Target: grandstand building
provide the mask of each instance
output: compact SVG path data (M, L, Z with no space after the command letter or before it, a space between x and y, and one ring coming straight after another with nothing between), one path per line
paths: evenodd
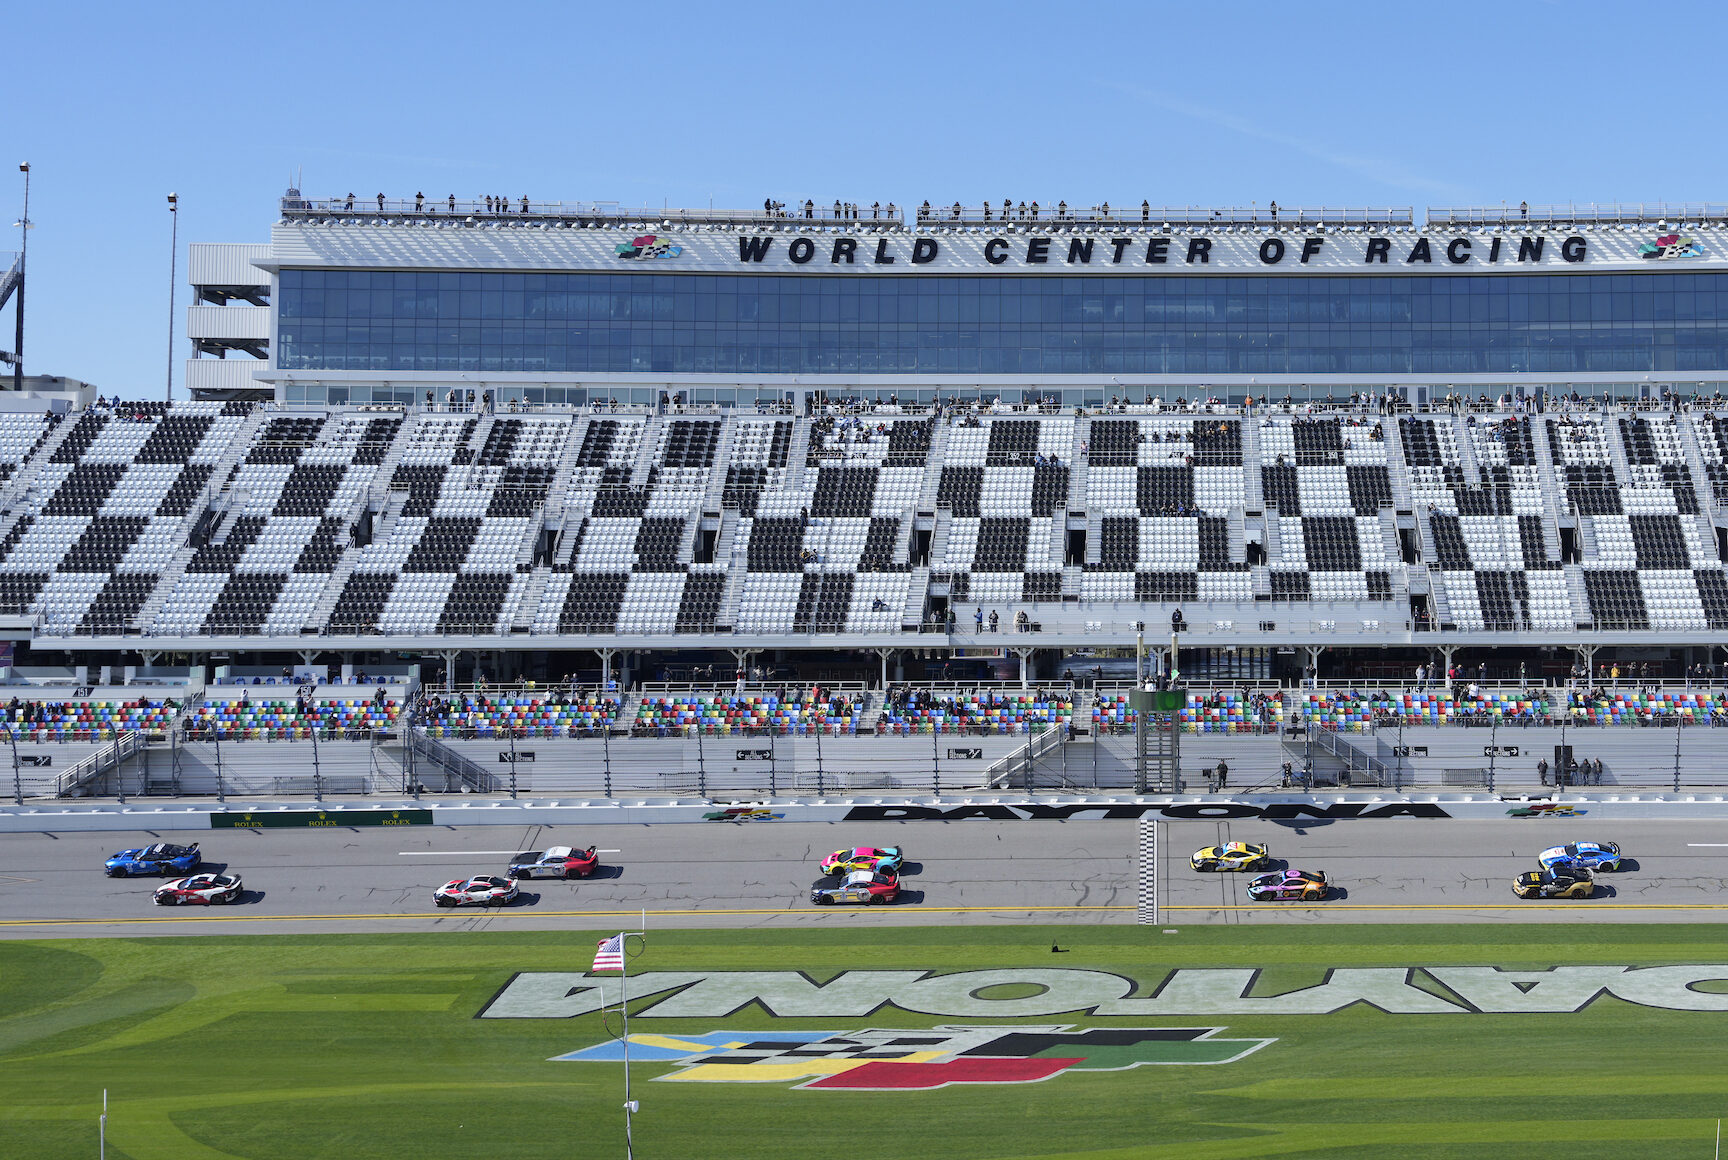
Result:
M1438 658L1562 676L1578 660L1638 655L1670 675L1707 660L1728 622L1728 408L1728 210L1719 206L1410 211L923 208L916 210L634 211L611 205L307 199L290 190L267 244L193 246L187 403L0 413L0 627L30 655L114 666L245 653L261 664L437 658L445 673L643 675L770 662L874 680L984 671L1060 680L1081 650L1133 646L1139 625L1164 663L1179 612L1183 671L1231 677L1397 673Z

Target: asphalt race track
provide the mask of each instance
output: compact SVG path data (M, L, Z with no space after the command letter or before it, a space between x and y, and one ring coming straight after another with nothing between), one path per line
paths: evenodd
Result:
M660 826L391 828L135 833L12 834L0 836L0 938L111 936L502 928L595 930L647 912L649 927L783 926L787 924L1128 923L1136 921L1138 826L1121 821L681 824ZM1728 827L1718 820L1590 823L1588 819L1471 822L1397 819L1330 822L1165 822L1161 828L1162 924L1269 922L1714 921L1728 917ZM152 905L155 878L108 879L101 863L114 850L160 841L201 843L207 868L239 873L248 891L237 905L185 911ZM510 854L557 844L600 845L602 869L591 881L524 881L519 903L503 911L439 910L431 903L432 888L456 876L502 872ZM1186 863L1193 849L1225 840L1265 841L1276 859L1295 868L1326 871L1338 896L1324 904L1249 904L1245 874L1195 874ZM813 907L807 898L821 855L854 844L903 845L909 858L902 901L890 907ZM1631 868L1598 878L1597 897L1588 901L1524 902L1511 895L1509 883L1546 846L1577 838L1618 840Z

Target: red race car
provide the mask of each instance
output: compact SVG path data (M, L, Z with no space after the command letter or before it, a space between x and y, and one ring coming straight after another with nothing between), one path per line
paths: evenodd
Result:
M887 904L896 900L900 890L898 876L867 870L850 872L838 883L830 879L819 880L811 887L811 901L818 905L830 905L841 903Z
M542 851L534 851L517 854L509 862L509 874L518 879L547 878L586 878L593 874L598 865L597 848L592 846L585 850L564 846L555 846Z
M211 905L219 903L233 903L243 894L243 882L238 876L209 873L168 881L156 889L153 898L156 905Z

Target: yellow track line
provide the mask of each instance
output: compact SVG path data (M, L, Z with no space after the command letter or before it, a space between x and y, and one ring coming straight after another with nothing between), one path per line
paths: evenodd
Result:
M1604 903L1586 908L1571 904L1350 904L1346 903L1280 907L1276 904L1236 905L1165 905L1161 912L1257 912L1301 909L1327 911L1415 912L1423 911L1550 910L1584 912L1596 910L1642 911L1647 910L1705 911L1728 909L1728 904L1639 903ZM639 909L592 911L503 910L494 908L470 914L463 911L401 914L250 915L208 914L209 921L254 922L421 920L473 917L574 918L611 918L643 912ZM1136 906L1088 906L915 907L905 909L922 914L1132 912ZM146 918L69 918L0 920L0 928L33 926L142 925L206 921L202 918L162 916ZM656 917L697 916L790 916L823 913L812 909L672 909L646 911ZM871 907L867 913L883 913Z

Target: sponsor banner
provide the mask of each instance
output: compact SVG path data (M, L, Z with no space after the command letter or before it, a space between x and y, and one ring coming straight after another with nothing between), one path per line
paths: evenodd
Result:
M305 828L434 825L433 811L429 809L400 809L396 810L333 810L306 811L302 810L245 812L214 812L209 815L210 829L233 828Z
M1728 963L1662 966L1562 965L1541 969L1505 969L1495 966L1419 966L1331 969L1320 984L1277 994L1261 994L1257 968L1181 968L1137 979L1105 971L1039 968L988 969L939 974L924 970L844 971L823 983L800 971L648 971L625 980L636 1018L700 1020L726 1019L754 1005L774 1017L792 1019L868 1019L888 1010L959 1019L1034 1019L1061 1016L1148 1018L1326 1015L1363 1005L1388 1014L1461 1015L1469 1014L1576 1013L1603 999L1677 1011L1724 1012L1728 1004ZM476 1016L489 1019L565 1019L592 1014L620 1000L619 978L592 974L534 972L517 974ZM702 1053L678 1044L678 1059ZM820 1039L843 1033L809 1032Z

